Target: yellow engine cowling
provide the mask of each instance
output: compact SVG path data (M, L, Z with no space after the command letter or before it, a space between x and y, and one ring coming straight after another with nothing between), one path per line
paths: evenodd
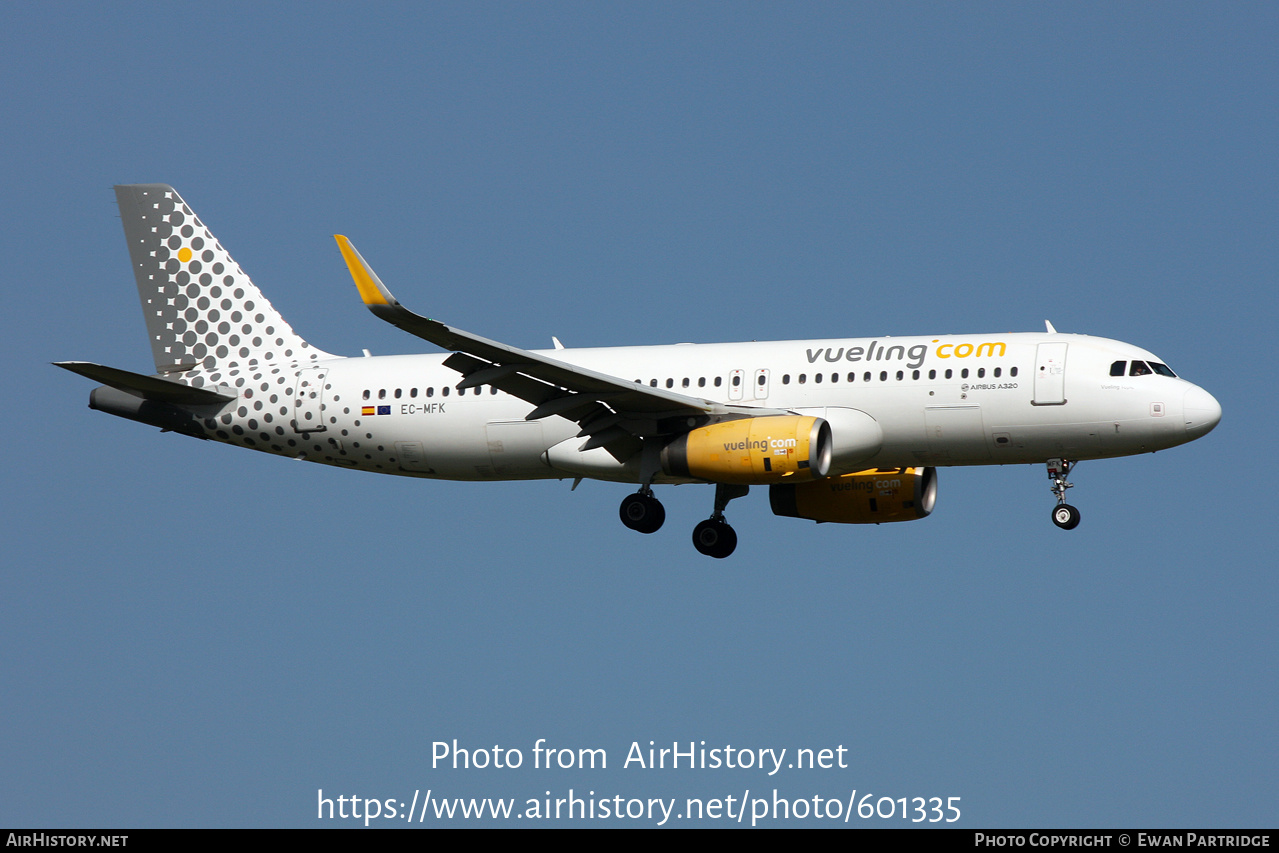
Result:
M831 465L831 433L826 421L815 417L789 415L738 419L695 429L671 442L661 452L662 471L671 475L696 478L718 483L759 485L808 480L825 476Z
M873 469L806 483L775 485L770 487L770 504L775 515L809 519L821 522L852 523L878 523L913 520L925 517L933 510L936 498L936 473L934 467L916 468Z

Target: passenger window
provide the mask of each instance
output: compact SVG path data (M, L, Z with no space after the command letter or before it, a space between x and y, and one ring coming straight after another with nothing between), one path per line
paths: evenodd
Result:
M872 373L868 371L864 373L863 382L872 382Z
M432 385L426 389L425 396L429 398L434 396L434 389Z
M1010 370L1010 376L1015 377L1018 375L1018 368L1014 366Z
M399 400L402 396L402 389L398 388L394 390L394 397Z
M969 374L969 368L965 368L961 370L961 378L968 378Z
M790 374L784 374L782 378L782 384L787 386L790 382Z
M418 389L415 387L410 390L410 397L415 399L418 395Z
M732 378L732 383L734 387L739 387L741 383L741 378L740 374L735 374Z
M856 374L854 372L850 372L847 376L847 382L854 382L856 378Z
M1110 376L1123 376L1125 373L1125 369L1127 364L1126 360L1114 361L1110 368Z
M936 370L932 368L929 372L928 377L931 381L932 380L936 379Z
M945 379L951 379L953 375L952 369L946 369L944 376Z
M887 371L881 371L880 376L880 381L887 381L888 375Z
M717 375L714 379L714 387L722 387L722 377Z
M806 374L800 374L798 378L799 384L806 384Z
M658 384L658 382L656 378L650 380L650 386L656 388Z
M758 378L757 383L760 387L764 386L766 380L766 376L762 373Z
M378 399L386 399L386 389L379 389L378 394Z
M912 373L912 378L917 381L920 377L920 374L921 375L919 370L914 370Z
M682 388L686 388L690 387L690 379L686 377L682 379Z
M449 386L444 386L441 390L441 395L446 397L449 396L450 390Z
M815 374L814 381L819 384L823 381L823 374L819 374Z
M370 390L366 389L363 392L363 399L365 400L369 400L371 395L370 394Z
M998 367L995 367L993 373L994 378L999 378L1001 375L1002 369Z
M701 388L705 387L706 383L705 377L699 377L698 382L698 387Z
M979 368L977 374L978 378L984 378L985 374L985 368L983 367L984 368Z

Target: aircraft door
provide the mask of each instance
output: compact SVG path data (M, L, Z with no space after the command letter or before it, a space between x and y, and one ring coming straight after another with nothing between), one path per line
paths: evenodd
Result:
M1067 403L1064 393L1064 371L1068 344L1063 342L1040 343L1037 348L1032 405L1061 405Z
M539 421L514 421L510 422L489 422L485 428L490 460L495 476L512 477L544 473L548 468L542 457L547 449L543 434L543 424Z
M324 431L326 427L323 421L323 390L328 368L315 367L299 370L294 399L293 429L300 433Z
M414 472L435 473L427 460L422 441L396 441L395 446L399 458L401 470Z
M739 369L731 372L729 378L729 400L738 401L743 398L744 371Z
M769 392L769 369L757 369L754 374L753 388L756 400L766 400Z
M928 407L924 408L927 440L934 460L939 464L957 464L982 462L990 460L990 450L986 438L981 409L977 406L947 406L943 407Z

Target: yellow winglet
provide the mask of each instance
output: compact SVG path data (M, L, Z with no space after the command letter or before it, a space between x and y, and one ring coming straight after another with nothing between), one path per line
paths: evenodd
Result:
M396 301L367 263L344 235L334 235L340 250L353 278L358 291L366 306L381 305L397 305Z

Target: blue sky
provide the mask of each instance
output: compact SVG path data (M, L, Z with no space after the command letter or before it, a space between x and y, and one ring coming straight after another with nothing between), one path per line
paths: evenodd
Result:
M1276 409L1265 341L1274 337L1279 249L1279 14L1271 4L343 4L46 4L12 7L0 38L6 311L1 314L11 421L0 584L0 826L317 826L317 793L407 801L414 792L517 799L593 791L600 797L822 796L961 797L962 826L1275 826L1279 761L1274 495L1266 472ZM597 345L1040 330L1046 317L1060 330L1118 338L1152 350L1223 403L1224 421L1207 439L1157 455L1081 464L1072 478L1084 523L1069 535L1053 527L1042 466L941 470L938 511L922 522L861 528L774 518L761 492L729 507L743 544L727 562L693 552L688 530L711 509L708 487L663 488L668 524L650 538L622 529L615 512L626 487L599 483L441 484L327 469L174 436L87 410L88 383L48 364L75 358L146 372L151 363L111 185L172 183L302 336L336 354L429 349L364 311L330 235L346 233L406 305L482 335L525 347ZM847 747L848 768L786 772L622 769L628 747L649 740L752 748ZM528 760L518 771L431 769L432 742L458 740L462 746L520 748ZM535 740L608 750L608 770L537 771L528 766Z

